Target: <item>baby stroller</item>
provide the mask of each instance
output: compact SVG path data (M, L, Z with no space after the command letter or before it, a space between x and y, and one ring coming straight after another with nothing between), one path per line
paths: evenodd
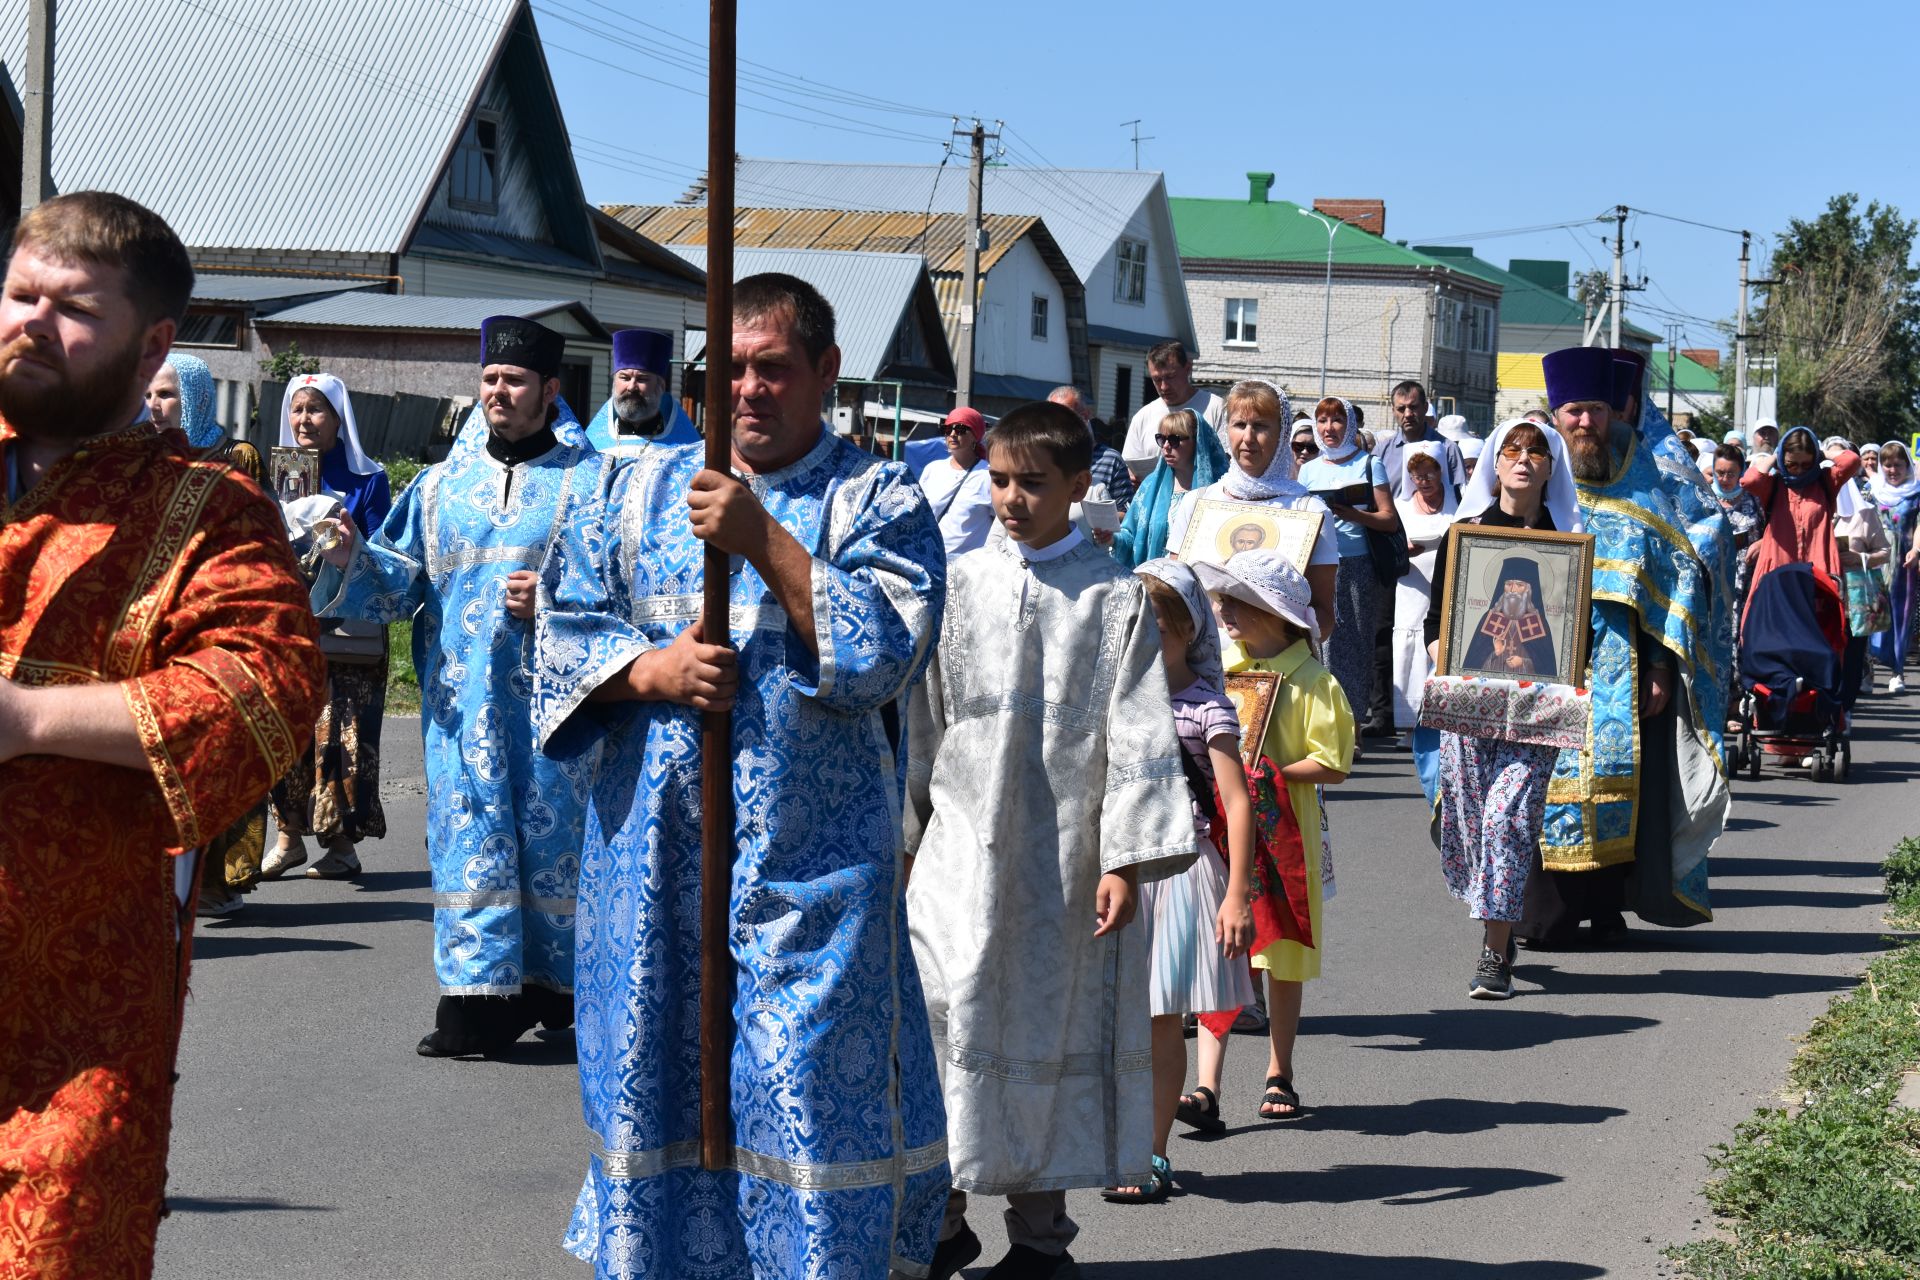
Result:
M1780 566L1754 584L1740 639L1741 731L1731 764L1752 779L1760 777L1762 751L1794 762L1809 757L1814 781L1846 782L1851 760L1847 715L1842 704L1842 675L1846 630L1844 602L1831 576L1804 562Z

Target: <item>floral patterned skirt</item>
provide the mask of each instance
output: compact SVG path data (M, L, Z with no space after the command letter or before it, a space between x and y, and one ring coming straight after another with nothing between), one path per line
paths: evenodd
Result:
M386 822L378 794L380 734L386 699L389 660L384 653L376 663L329 662L327 701L316 724L313 745L271 792L272 809L277 829L290 835L314 835L324 845L342 838L355 842L386 836Z
M1440 736L1439 817L1443 876L1452 895L1468 904L1475 920L1520 921L1530 867L1538 852L1549 781L1557 749L1443 732Z

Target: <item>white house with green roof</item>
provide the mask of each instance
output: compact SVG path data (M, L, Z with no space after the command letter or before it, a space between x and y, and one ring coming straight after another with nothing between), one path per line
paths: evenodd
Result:
M1426 385L1438 415L1457 411L1484 433L1494 422L1501 287L1472 273L1339 220L1332 220L1331 321L1323 326L1330 233L1324 215L1269 195L1275 175L1249 172L1249 194L1245 200L1175 197L1170 200L1185 284L1197 334L1196 379L1217 387L1251 375L1275 379L1302 408L1318 396L1325 329L1327 393L1352 399L1364 408L1370 427L1388 423L1391 386L1408 377Z

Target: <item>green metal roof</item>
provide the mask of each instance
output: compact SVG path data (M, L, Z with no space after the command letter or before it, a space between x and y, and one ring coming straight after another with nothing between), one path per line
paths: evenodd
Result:
M1175 197L1169 199L1182 260L1215 259L1267 262L1325 263L1328 250L1327 230L1320 217L1292 202L1275 199L1259 202L1242 199ZM1428 268L1451 266L1426 253L1412 250L1335 219L1333 255L1336 264Z
M1722 390L1718 373L1683 354L1677 354L1673 370L1673 384L1678 393L1715 394ZM1648 384L1650 392L1664 392L1667 386L1668 372L1668 354L1665 348L1655 348L1651 354L1648 367Z
M1583 327L1586 318L1583 306L1568 294L1546 288L1527 278L1476 257L1470 248L1455 246L1417 246L1417 252L1440 260L1460 271L1502 286L1500 320L1502 325L1522 325ZM1657 341L1660 335L1646 331L1628 320L1623 323L1623 330L1645 341Z

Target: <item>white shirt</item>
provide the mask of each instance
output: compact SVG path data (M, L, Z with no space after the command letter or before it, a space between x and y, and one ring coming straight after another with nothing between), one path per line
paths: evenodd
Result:
M1160 450L1153 438L1166 415L1176 409L1191 410L1218 433L1226 420L1226 403L1224 398L1207 389L1196 389L1192 397L1181 405L1169 406L1163 398L1157 398L1140 409L1131 419L1122 451L1123 460L1130 465L1139 464L1150 466L1160 460Z
M948 558L983 546L994 520L988 465L982 458L971 469L964 471L954 466L950 458L937 458L923 469L919 478L922 489L937 514Z

